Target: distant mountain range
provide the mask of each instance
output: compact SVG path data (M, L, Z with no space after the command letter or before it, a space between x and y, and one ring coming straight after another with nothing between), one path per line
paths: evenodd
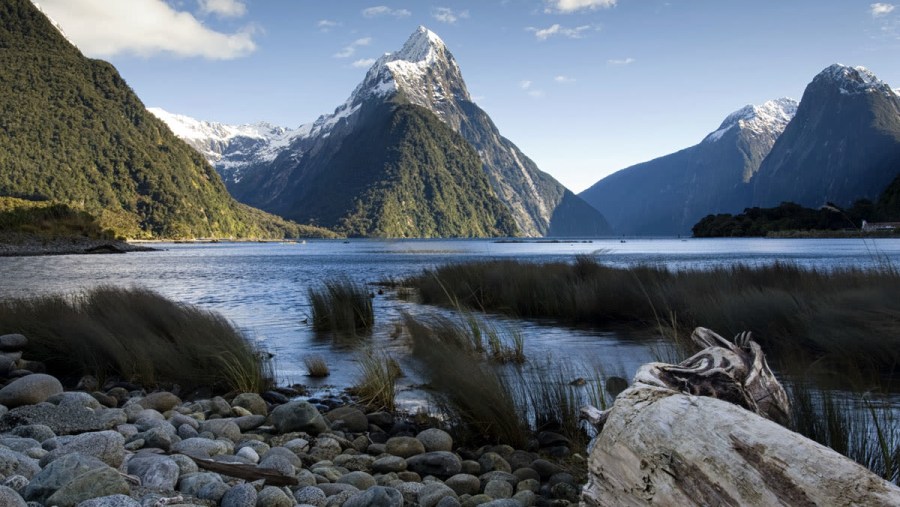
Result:
M110 63L85 58L30 0L5 0L0 3L0 141L0 196L55 201L98 216L102 226L128 237L281 237L308 233L325 234L329 232L300 227L235 201L228 193L218 174L200 155L171 133L165 124L146 111L145 107Z
M294 220L336 228L351 235L400 236L596 236L611 232L602 215L535 165L513 143L502 137L488 115L473 103L454 57L437 35L420 26L399 51L385 55L373 65L345 103L312 123L293 130L275 129L267 125L231 126L202 122L156 109L151 110L216 166L232 194L241 201Z
M748 106L728 116L719 128L694 147L621 170L601 180L579 195L606 216L616 234L639 235L686 235L699 219L709 214L739 212L750 206L776 206L785 200L816 208L829 201L847 207L860 198L875 200L900 171L900 100L897 93L864 68L833 65L819 73L808 86L799 104L789 99L781 99L758 106Z

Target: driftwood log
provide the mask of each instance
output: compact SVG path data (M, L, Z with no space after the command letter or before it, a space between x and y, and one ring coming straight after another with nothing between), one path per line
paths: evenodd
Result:
M610 410L602 412L589 408L584 411L586 418L603 427L590 446L588 482L582 492L582 506L659 505L807 506L818 505L900 505L900 490L851 460L776 423L789 419L788 397L768 367L759 347L746 332L731 342L706 329L698 328L691 337L706 349L677 365L651 363L639 368L632 386L620 394Z

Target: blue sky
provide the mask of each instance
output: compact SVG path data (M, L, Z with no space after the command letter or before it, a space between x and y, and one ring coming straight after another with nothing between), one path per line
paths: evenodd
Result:
M424 25L442 37L458 61L472 96L507 136L541 167L577 193L613 171L696 144L731 112L747 104L786 96L798 99L813 76L832 63L866 66L894 88L900 87L900 0L896 3L847 0L395 0L37 0L86 55L111 61L147 105L207 120L239 124L264 120L292 128L311 121L342 103L365 74L368 64L382 54L398 49L417 26Z

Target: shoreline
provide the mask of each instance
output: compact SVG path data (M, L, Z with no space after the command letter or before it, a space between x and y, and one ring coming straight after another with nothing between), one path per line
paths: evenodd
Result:
M139 252L159 251L159 249L119 240L109 240L80 237L64 237L46 238L30 235L18 235L12 236L0 236L0 257L22 257L60 255L122 254L126 253Z

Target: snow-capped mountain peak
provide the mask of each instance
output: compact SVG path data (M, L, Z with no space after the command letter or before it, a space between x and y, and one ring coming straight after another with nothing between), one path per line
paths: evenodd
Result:
M813 84L829 84L838 86L841 94L848 95L852 95L866 93L881 93L889 96L895 93L888 85L879 79L870 71L863 66L852 67L840 64L834 64L821 71L813 80Z
M757 135L772 134L777 137L796 114L798 102L787 97L768 101L760 105L748 105L728 115L717 130L711 133L705 138L703 142L717 142L725 133L734 128L749 131Z

